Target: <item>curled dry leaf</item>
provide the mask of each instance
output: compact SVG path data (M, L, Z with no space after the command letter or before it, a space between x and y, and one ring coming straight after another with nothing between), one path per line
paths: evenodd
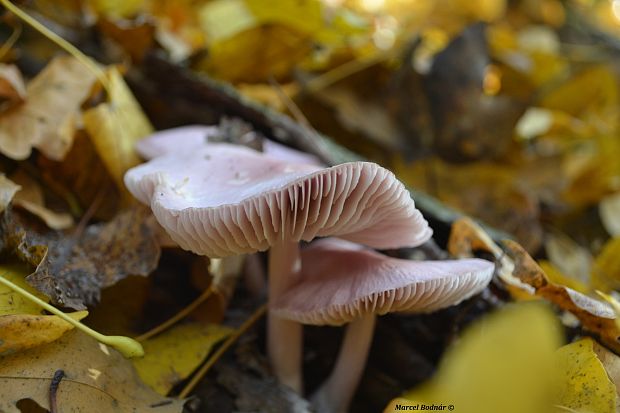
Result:
M45 409L50 409L49 400L50 381L56 371L60 369L66 374L56 393L56 404L60 411L156 413L177 413L182 411L183 402L159 396L141 381L132 366L121 354L78 331L72 331L53 343L0 359L0 411L8 413L19 413L18 402L25 399L31 399Z
M9 354L51 342L59 338L66 332L73 329L73 325L54 315L43 315L41 307L28 300L8 287L0 286L0 356ZM47 297L41 294L25 282L25 278L28 273L25 265L0 266L0 275L43 300L48 301ZM78 321L89 314L85 311L67 314Z
M58 232L37 230L33 224L26 221L15 213L5 213L0 224L3 236L1 241L3 250L13 252L22 260L36 267L35 272L28 277L27 281L38 290L48 295L54 304L77 309L84 309L86 305L94 304L99 300L101 289L109 286L130 275L146 276L157 266L160 250L151 226L146 223L146 213L143 209L135 208L120 213L112 220L104 224L92 225L88 227L80 234L65 236Z
M5 176L4 174L0 174L0 214L4 211L11 202L15 194L20 188L20 186L16 184Z
M12 107L24 101L26 97L26 91L24 82L20 72L15 65L0 64L0 109L4 110L4 109Z
M45 203L43 191L39 184L27 174L20 170L11 176L12 180L21 187L14 197L13 201L14 205L18 206L37 216L45 222L48 227L56 230L67 229L73 225L73 219L70 214L64 213L57 213L45 207Z
M560 308L573 314L579 319L584 329L599 336L600 340L616 353L620 353L620 329L616 322L616 315L609 305L601 301L592 298L562 285L556 284L550 281L542 269L526 251L518 243L511 241L503 241L515 264L513 275L525 283L533 287L536 295L544 298L556 305Z
M80 105L90 93L91 87L95 80L94 74L85 66L74 58L69 56L60 56L51 61L42 72L27 85L27 101L23 104L9 110L0 116L0 152L13 159L20 160L26 159L31 153L33 147L39 149L49 158L55 160L61 160L70 149L80 112Z

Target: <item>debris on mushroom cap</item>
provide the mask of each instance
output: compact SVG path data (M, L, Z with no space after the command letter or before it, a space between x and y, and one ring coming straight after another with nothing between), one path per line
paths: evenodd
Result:
M216 126L194 125L191 125L159 131L139 141L136 145L136 150L141 157L148 160L161 156L175 152L190 152L205 146L211 137L218 135L218 129ZM268 139L263 139L263 153L279 159L294 163L302 163L316 165L321 165L322 163L317 157L288 147Z
M129 190L142 202L150 205L158 221L182 248L213 257L219 257L265 250L282 241L308 241L318 236L335 235L376 248L394 248L419 245L430 238L432 231L401 182L389 171L374 163L362 162L347 163L324 169L311 165L287 163L244 147L213 143L188 153L172 153L131 169L125 176L125 182Z
M300 282L290 289L274 304L272 311L284 318L308 324L325 325L340 325L351 321L367 313L384 314L391 312L423 313L430 312L456 304L482 291L492 279L494 263L479 259L467 259L443 261L414 261L392 258L351 242L331 238L317 241L301 251L302 266Z

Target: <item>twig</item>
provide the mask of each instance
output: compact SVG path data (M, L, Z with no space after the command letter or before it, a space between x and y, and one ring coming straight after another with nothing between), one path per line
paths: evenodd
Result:
M60 369L55 372L50 384L49 393L50 413L58 413L57 407L57 403L56 398L57 392L60 382L65 375L63 370Z
M172 326L195 310L196 308L210 297L215 290L210 286L202 292L200 296L180 311L170 318L163 323L144 333L136 338L137 341L142 342L164 331Z
M193 377L190 382L186 385L180 393L178 398L182 399L186 398L193 389L199 383L209 370L232 345L240 336L244 333L259 319L266 313L267 305L263 304L218 348L201 368Z
M13 31L10 36L6 41L0 48L0 60L4 57L13 46L21 35L22 31L22 25L20 24L16 24L18 25L14 26Z

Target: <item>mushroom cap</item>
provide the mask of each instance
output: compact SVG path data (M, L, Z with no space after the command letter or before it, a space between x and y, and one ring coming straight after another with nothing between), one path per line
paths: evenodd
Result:
M142 202L150 205L157 220L182 248L213 257L220 257L266 250L277 243L289 241L311 240L316 237L335 235L376 248L394 248L419 245L430 238L432 231L401 182L389 171L374 163L362 162L348 163L328 168L282 161L245 147L221 143L213 143L188 152L174 152L157 158L129 170L125 176L125 183L131 193Z
M196 125L189 125L156 132L145 138L137 142L136 149L139 155L143 158L148 160L175 152L190 152L205 146L211 138L218 134L218 127L214 126ZM263 153L267 154L278 159L293 163L303 163L317 165L322 165L322 162L315 156L288 147L268 139L263 139Z
M426 313L454 305L482 291L491 280L495 265L489 261L478 259L468 259L441 261L413 261L389 257L359 245L339 239L330 238L317 241L301 251L301 274L300 281L283 294L273 305L271 310L278 316L306 324L321 325L342 325L370 312L381 315L391 312Z

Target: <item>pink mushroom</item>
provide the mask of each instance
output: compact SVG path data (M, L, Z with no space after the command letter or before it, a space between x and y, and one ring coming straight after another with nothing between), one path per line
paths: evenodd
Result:
M300 268L298 241L334 235L375 248L394 248L418 246L430 238L431 231L406 189L391 172L373 163L363 162L347 163L329 168L283 161L250 149L233 145L212 143L185 151L174 151L131 169L125 176L126 187L142 202L150 205L157 220L182 248L211 257L220 257L269 250L269 301L274 302L298 280ZM276 377L297 391L301 391L301 324L276 316L271 311L268 318L268 351Z
M218 135L218 127L214 126L196 125L190 125L159 131L146 138L139 141L136 146L136 150L143 158L148 160L174 152L190 152L205 146L211 140ZM287 162L314 165L323 165L323 163L316 157L307 153L295 150L283 145L268 139L262 140L262 152L273 157Z
M373 335L375 316L393 312L421 313L433 311L456 304L482 291L491 280L494 268L491 262L479 259L470 259L439 261L412 261L388 257L363 246L339 239L330 238L315 242L301 252L302 268L296 284L292 286L273 303L272 311L283 318L313 325L339 325L349 323L336 364L329 377L312 398L319 413L335 413L346 412L363 371Z

